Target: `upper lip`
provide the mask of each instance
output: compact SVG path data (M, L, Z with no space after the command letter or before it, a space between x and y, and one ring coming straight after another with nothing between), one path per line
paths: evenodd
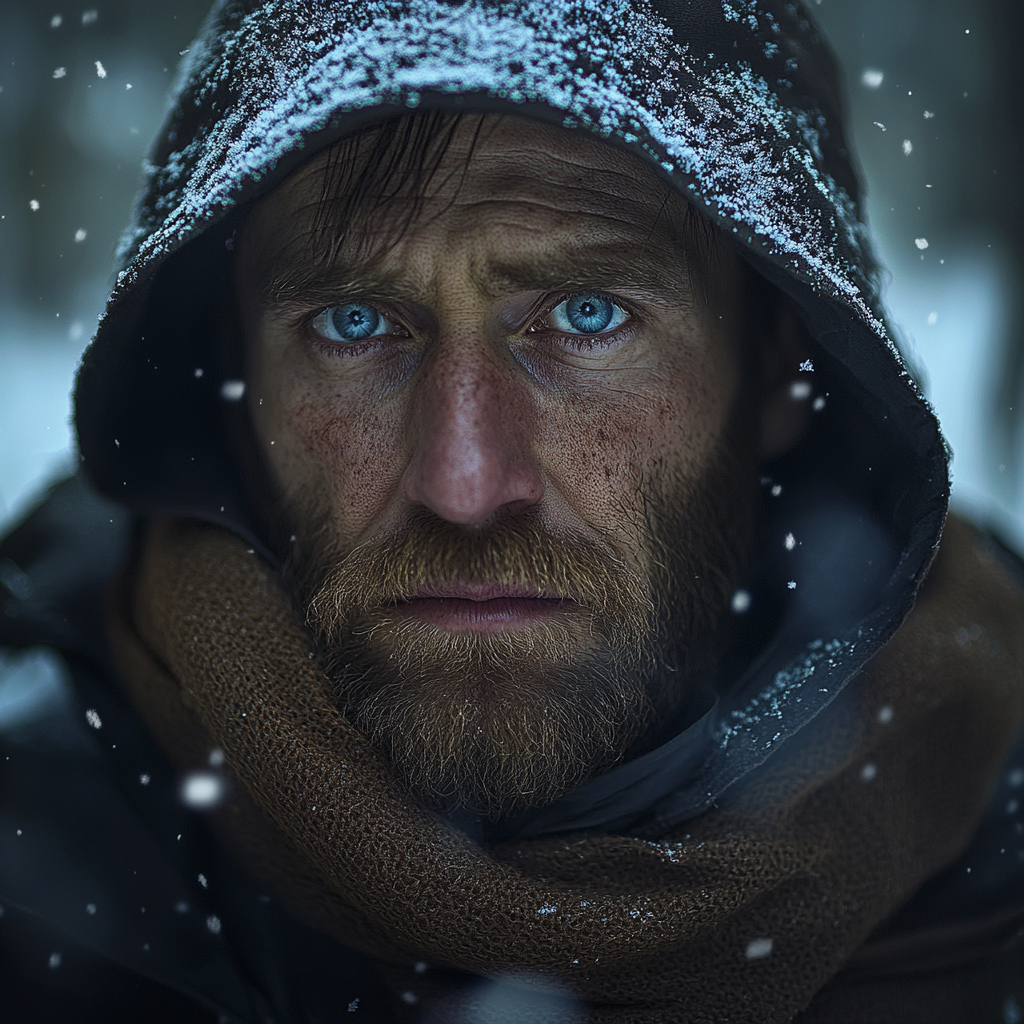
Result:
M439 584L423 586L416 589L406 600L431 599L458 599L479 602L506 598L558 600L559 596L545 592L536 586L517 584L511 585L479 582L471 583Z

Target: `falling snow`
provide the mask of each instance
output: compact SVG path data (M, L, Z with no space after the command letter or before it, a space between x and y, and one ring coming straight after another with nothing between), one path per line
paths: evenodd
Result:
M107 77L107 72L104 66L99 60L95 62L96 73L99 78L104 79Z
M100 729L102 726L102 722L98 712L94 709L88 709L85 714L87 722L93 729Z
M732 610L738 614L742 614L749 610L751 603L751 596L747 590L737 590L733 596L731 604Z
M878 89L882 84L884 80L884 74L881 70L873 68L868 68L863 71L861 77L861 82L866 88L873 89Z
M246 387L245 382L240 380L227 380L222 385L220 392L222 398L227 401L238 401L243 397Z
M926 250L929 246L929 241L925 238L921 237L915 239L915 244L919 250Z
M860 772L860 777L862 781L869 782L875 779L877 775L877 766L873 763L866 763L862 768Z
M61 79L67 76L67 68L62 66L55 69L52 75L53 79Z
M206 927L212 934L217 935L221 933L222 926L220 918L216 915L210 914L206 919Z
M773 940L769 938L760 938L749 941L744 952L747 959L761 959L770 955L773 948Z
M205 809L213 807L219 803L223 794L223 782L220 777L210 772L199 771L192 773L186 777L182 785L181 796L183 803L194 809Z
M74 237L74 241L77 243L81 243L85 241L87 237L87 232L84 228L80 228L76 230Z
M904 155L909 156L913 151L913 145L911 140L904 140L902 144L902 148Z

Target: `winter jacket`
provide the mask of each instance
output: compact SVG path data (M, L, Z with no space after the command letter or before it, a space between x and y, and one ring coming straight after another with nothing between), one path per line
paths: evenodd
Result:
M927 756L907 769L894 798L946 829L928 851L894 843L862 903L885 908L866 915L856 946L816 959L803 1003L752 1001L756 1020L1017 1020L1024 1006L1018 929L1024 921L1021 716L1020 564L993 540L954 523L929 578L947 516L947 457L940 431L887 327L853 164L843 134L841 92L828 46L801 5L773 0L449 4L435 0L351 4L274 0L218 3L183 65L120 253L117 284L77 379L76 420L82 464L0 547L4 707L0 865L0 969L13 1020L260 1020L417 1019L378 959L296 919L228 853L207 821L181 799L181 771L144 725L114 664L103 612L147 522L157 515L210 523L238 537L276 568L246 495L224 422L222 385L235 376L210 331L229 283L234 232L246 208L317 151L366 123L416 108L509 111L599 136L640 156L730 239L750 266L795 302L818 349L804 372L816 413L805 441L766 469L759 548L744 585L757 612L736 629L734 660L707 718L639 761L621 765L511 827L505 842L593 835L649 844L702 829L717 842L732 809L763 798L763 788L803 774L802 793L848 769L840 743L822 744L865 711L875 680L918 680L924 703L932 675L962 683L922 735ZM702 976L711 1010L636 1008L629 1020L744 1019L740 1009L716 1018L715 986L765 988L761 969L781 939L753 933L734 963L724 949ZM472 984L475 972L442 956L438 965L453 990ZM984 714L974 712L975 675L993 688ZM870 711L882 727L899 713L884 702ZM855 767L868 786L880 768L868 761ZM795 969L784 957L769 962L777 973ZM949 772L948 801L934 791ZM908 664L906 651L935 654Z

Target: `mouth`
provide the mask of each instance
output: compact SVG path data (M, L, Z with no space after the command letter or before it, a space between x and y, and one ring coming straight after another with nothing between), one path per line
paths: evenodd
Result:
M481 583L448 585L421 589L418 593L396 605L396 610L400 615L434 627L454 632L497 633L512 631L544 623L579 608L574 601L540 592L535 588Z

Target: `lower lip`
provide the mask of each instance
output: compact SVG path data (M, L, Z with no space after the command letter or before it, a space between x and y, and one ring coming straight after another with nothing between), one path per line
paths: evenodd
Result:
M450 631L490 633L505 632L549 621L568 610L573 603L556 599L508 597L479 601L456 598L418 598L401 603L397 608L400 613L417 621Z

